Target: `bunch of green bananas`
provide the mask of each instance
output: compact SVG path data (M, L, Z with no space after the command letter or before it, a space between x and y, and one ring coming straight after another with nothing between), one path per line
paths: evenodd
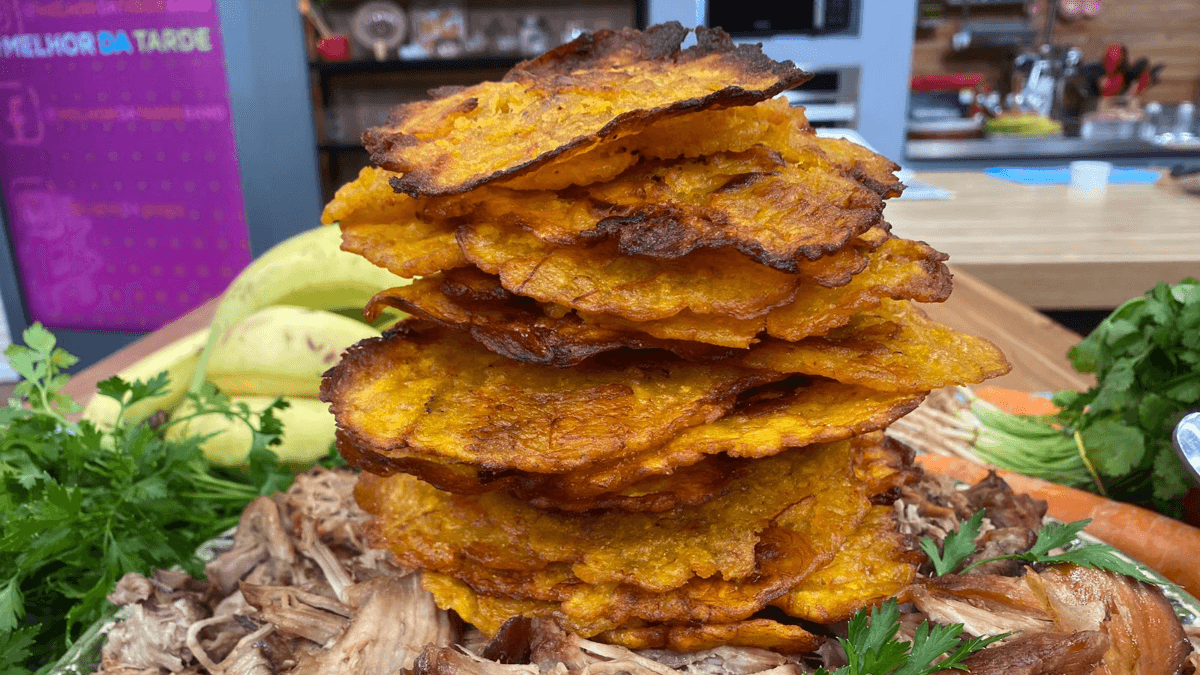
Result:
M277 414L284 426L283 444L273 448L284 462L304 466L324 456L334 439L334 420L326 404L317 399L322 373L337 363L343 350L362 339L380 335L379 329L333 310L361 310L369 298L381 290L410 282L366 261L363 257L340 251L340 230L335 226L321 226L287 239L257 258L235 278L220 299L209 327L179 339L117 374L125 380L148 379L166 370L170 379L167 395L139 402L127 410L122 420L135 424L163 410L174 416L188 414L186 394L212 382L235 403L245 403L253 410L262 410L277 396L285 396L292 406ZM206 457L215 464L234 467L245 462L250 446L250 434L246 426L214 412L171 427L171 435L213 435L203 446ZM82 417L99 425L113 425L120 406L113 399L96 396L87 404Z

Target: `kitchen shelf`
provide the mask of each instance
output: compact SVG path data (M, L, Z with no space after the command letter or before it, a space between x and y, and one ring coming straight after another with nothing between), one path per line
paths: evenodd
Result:
M382 73L447 70L452 71L459 70L510 69L526 57L513 56L486 56L468 58L407 60L393 59L381 61L373 60L355 60L338 62L314 61L309 63L310 70L321 75L331 75L347 73Z
M1032 163L1046 165L1056 165L1079 159L1102 159L1132 166L1145 165L1149 162L1160 166L1171 162L1200 157L1200 146L1163 146L1135 139L1123 140L1100 140L1064 137L1027 138L996 136L982 139L948 140L909 140L906 144L906 161L915 166L929 166L936 162L938 166L958 165L963 162L992 166L1000 162Z
M322 143L318 145L318 150L325 152L338 153L367 153L366 149L360 144L348 143Z
M556 44L571 26L588 30L634 26L643 27L648 13L646 0L580 0L567 4L538 0L466 0L456 3L423 3L416 0L397 1L410 20L414 12L427 7L455 7L464 15L464 38L482 33L489 39L489 50L447 58L400 59L396 50L390 50L388 60L376 60L372 51L352 39L348 61L324 61L316 47L318 36L307 24L303 37L307 46L307 69L317 141L315 148L324 199L331 199L337 187L355 179L362 167L370 164L370 155L360 146L359 137L367 129L386 123L390 111L399 103L426 100L429 91L445 87L466 87L488 80L496 80L527 57L495 46L496 36L518 39L524 17L538 16L551 44ZM322 3L325 19L334 33L351 36L353 13L364 0L327 0ZM418 41L418 31L410 24L410 43Z

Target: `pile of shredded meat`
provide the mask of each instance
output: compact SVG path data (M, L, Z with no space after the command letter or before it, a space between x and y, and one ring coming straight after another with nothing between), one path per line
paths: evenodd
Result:
M846 660L835 639L808 657L789 657L761 649L725 647L688 654L657 650L635 651L578 638L546 620L511 619L491 640L450 613L439 609L413 573L396 565L387 553L366 547L361 530L368 517L352 499L355 474L317 469L301 476L286 494L256 499L243 514L231 547L206 566L206 582L178 572L158 571L151 578L129 573L109 598L122 608L122 619L110 628L99 675L219 674L458 675L794 675L843 666ZM921 620L963 624L968 635L1014 634L967 660L971 673L1159 675L1195 672L1200 663L1192 644L1200 645L1200 634L1187 635L1159 589L1113 574L1067 566L1035 570L1006 562L985 565L967 575L923 576L900 596L904 612L901 634L910 637ZM978 509L987 509L976 558L1028 550L1045 513L1046 504L1016 493L995 475L964 491L941 477L928 475L903 488L894 505L905 533L940 540ZM835 637L845 626L832 627Z

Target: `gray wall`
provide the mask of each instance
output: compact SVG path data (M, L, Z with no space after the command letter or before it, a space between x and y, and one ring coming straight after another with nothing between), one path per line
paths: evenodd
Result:
M316 157L316 143L306 57L302 41L302 27L295 0L218 0L226 53L228 75L252 250L255 256L286 237L318 225L322 204Z
M861 67L859 132L881 153L898 162L902 159L916 12L916 0L859 0L860 30L858 37L808 37L784 36L762 39L764 52L776 60L791 60L804 69L809 70L857 64ZM688 27L704 24L706 0L648 0L647 17L650 24L675 20Z

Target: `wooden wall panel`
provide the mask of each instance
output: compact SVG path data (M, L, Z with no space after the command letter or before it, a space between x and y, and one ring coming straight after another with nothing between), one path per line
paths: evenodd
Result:
M1148 92L1148 98L1169 104L1200 98L1200 0L1104 0L1103 10L1096 18L1057 23L1054 42L1082 47L1086 61L1099 60L1109 42L1125 43L1133 59L1145 56L1153 63L1166 63L1160 84ZM975 50L956 54L950 47L950 38L958 29L959 21L952 19L932 30L918 30L914 47L913 74L932 74L952 72L981 72L998 81L1007 74L1006 56L1002 50Z

